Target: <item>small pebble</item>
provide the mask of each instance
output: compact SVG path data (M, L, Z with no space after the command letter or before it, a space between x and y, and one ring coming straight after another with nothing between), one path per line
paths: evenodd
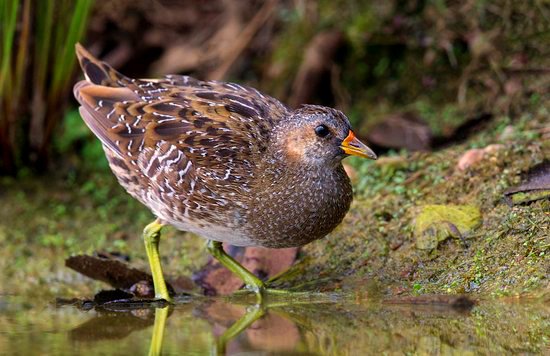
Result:
M457 168L462 171L463 171L477 164L487 157L485 155L491 155L503 149L505 145L499 144L492 144L482 149L471 149L465 152L460 158L457 164Z
M457 167L459 170L463 171L469 168L482 160L485 154L484 150L482 149L471 149L467 151L460 157L460 158L458 162Z

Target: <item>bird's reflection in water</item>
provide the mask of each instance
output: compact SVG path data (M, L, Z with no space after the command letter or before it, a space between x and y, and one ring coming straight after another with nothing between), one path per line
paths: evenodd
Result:
M463 303L456 297L450 304L447 296L424 298L405 298L380 304L363 304L346 301L332 300L330 296L316 296L315 300L304 300L288 298L281 300L271 299L259 304L247 300L197 297L181 300L170 306L143 304L124 309L117 305L110 309L96 310L96 316L70 331L71 340L87 342L98 342L93 346L98 350L113 348L119 352L123 346L125 352L148 349L150 355L169 354L235 354L251 352L284 353L294 353L298 351L316 354L355 354L359 349L369 354L400 352L404 350L423 350L429 354L442 348L451 350L459 354L472 351L484 352L503 343L518 342L522 337L512 333L497 343L493 340L501 335L498 327L487 330L487 336L477 334L477 319L470 317L473 304ZM487 316L498 315L503 306L482 306L480 313ZM524 325L524 317L514 323L504 317L507 323L499 328ZM491 325L500 323L501 318L486 322ZM93 345L86 345L87 350Z
M249 350L280 351L293 351L300 339L300 335L297 325L291 320L278 313L278 307L272 307L268 304L247 306L238 305L222 302L215 302L200 309L203 317L213 325L213 333L216 338L216 348L217 354L232 354Z
M155 317L152 337L151 340L149 352L149 355L160 355L162 350L162 345L164 337L164 333L166 328L166 321L169 315L171 307L167 307L161 308L156 308L155 313Z
M294 350L300 339L299 329L294 322L281 314L277 313L277 308L271 308L269 304L255 305L243 305L233 304L223 300L211 300L198 303L182 304L148 309L145 305L140 308L99 309L96 316L70 331L70 339L83 342L91 342L113 340L126 338L134 332L153 326L152 334L149 348L149 355L161 355L164 338L168 319L172 314L191 313L197 318L205 320L211 325L211 332L216 341L211 346L212 354L222 355L251 350L280 351L290 351ZM180 345L184 350L186 345Z

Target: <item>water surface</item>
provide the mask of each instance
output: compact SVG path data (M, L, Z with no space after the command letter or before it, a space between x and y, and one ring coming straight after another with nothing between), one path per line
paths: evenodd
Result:
M138 308L118 310L84 310L71 306L57 306L53 301L32 297L0 296L0 354L87 355L155 354L162 350L163 355L256 354L316 354L320 355L417 354L543 354L548 352L549 330L549 307L542 303L483 302L472 308L455 308L447 306L409 305L390 305L346 300L300 303L277 303L261 308L252 304L244 305L214 298L181 299L174 308Z

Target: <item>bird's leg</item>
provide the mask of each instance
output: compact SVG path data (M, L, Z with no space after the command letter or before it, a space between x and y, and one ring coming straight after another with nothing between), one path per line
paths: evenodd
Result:
M207 244L207 248L214 258L216 258L222 265L241 278L245 282L247 289L253 291L257 296L259 301L261 302L262 294L265 290L265 284L257 277L245 268L238 262L225 252L221 242L209 240Z
M171 299L164 279L160 261L159 248L160 232L163 226L158 219L146 226L143 232L143 237L148 258L153 279L155 294L155 298L164 299L167 301L171 301Z

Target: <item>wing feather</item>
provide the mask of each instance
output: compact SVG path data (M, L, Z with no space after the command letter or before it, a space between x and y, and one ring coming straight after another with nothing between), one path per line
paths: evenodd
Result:
M277 100L262 94L255 89L236 84L213 81L204 82L187 76L171 75L159 80L141 80L127 78L80 47L76 50L87 80L78 83L74 88L75 96L81 105L80 112L85 122L106 148L127 162L129 167L138 167L140 172L158 184L169 182L171 188L182 178L181 171L187 173L192 168L196 174L201 174L204 181L230 181L245 182L255 163L250 158L265 151L271 129L277 122L288 116L290 110Z

